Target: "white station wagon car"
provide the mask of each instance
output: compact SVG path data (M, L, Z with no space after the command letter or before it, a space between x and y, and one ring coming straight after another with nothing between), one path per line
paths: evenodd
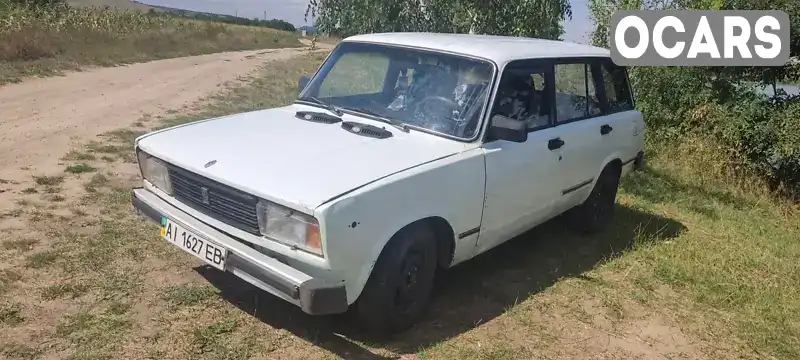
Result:
M368 330L384 333L403 331L417 321L429 298L437 271L457 265L569 210L577 228L595 232L611 224L620 177L642 164L645 127L641 113L635 109L626 69L615 65L606 49L570 43L527 38L423 33L389 33L352 36L338 44L313 77L300 79L300 94L292 105L210 119L164 129L140 136L135 143L144 186L133 189L132 202L137 211L161 224L161 237L219 270L226 271L313 314L354 313Z

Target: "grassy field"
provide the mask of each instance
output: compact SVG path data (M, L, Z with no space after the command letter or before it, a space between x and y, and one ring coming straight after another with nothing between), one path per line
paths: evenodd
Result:
M447 273L440 281L430 310L418 326L386 343L375 344L340 317L313 318L233 277L208 268L158 239L158 226L133 216L129 206L129 188L139 181L130 147L133 138L147 129L212 116L284 104L293 99L298 76L314 72L322 58L320 54L306 59L272 63L243 87L231 88L188 114L165 119L143 119L139 127L118 130L64 156L64 176L37 176L34 186L24 191L16 209L0 217L28 219L30 232L3 239L0 249L0 353L10 358L240 359L251 358L290 359L563 359L699 358L710 359L800 359L800 234L798 206L773 200L761 184L728 174L712 148L697 140L669 147L648 144L649 166L625 180L618 200L616 224L607 233L590 237L576 235L558 218Z
M146 15L138 12L86 7L75 7L67 9L32 9L9 5L6 0L0 0L0 84L19 81L27 76L46 76L93 66L105 66L167 58L227 51L300 46L297 34L264 28L240 26L219 23L183 20L165 16Z
M128 0L69 0L66 2L72 6L81 7L94 7L101 8L107 6L120 10L124 10L146 12L154 8L144 4L135 2Z

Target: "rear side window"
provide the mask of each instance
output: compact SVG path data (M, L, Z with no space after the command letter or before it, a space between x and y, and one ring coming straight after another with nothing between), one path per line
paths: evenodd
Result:
M573 120L586 118L599 115L601 114L600 104L597 94L595 85L593 81L594 77L591 71L591 66L585 63L555 64L555 94L556 116L557 123L567 122Z
M608 104L608 112L611 113L630 110L634 108L625 68L614 64L610 61L606 61L601 65L605 92Z

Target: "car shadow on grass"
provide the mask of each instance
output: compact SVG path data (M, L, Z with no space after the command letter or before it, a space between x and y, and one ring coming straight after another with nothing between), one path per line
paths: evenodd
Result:
M429 307L421 321L405 332L376 345L403 354L414 353L468 331L504 313L515 304L550 287L563 278L578 277L606 261L615 258L639 245L666 240L677 236L686 229L680 222L619 204L616 207L616 223L604 233L590 236L577 234L570 230L570 220L566 217L556 218L502 245L445 272L437 280L437 286ZM318 317L306 315L297 308L262 291L229 274L203 267L197 271L219 289L223 298L272 327L285 329L302 338L343 358L352 359L390 359L372 351L366 344L372 343L370 336L359 331L345 315Z

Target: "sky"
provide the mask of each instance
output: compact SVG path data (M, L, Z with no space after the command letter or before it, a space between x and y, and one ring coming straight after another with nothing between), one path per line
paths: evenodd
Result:
M297 26L310 25L305 22L304 17L307 6L309 0L138 0L143 3L198 11L241 16L251 18L263 18L266 10L266 19L282 19ZM572 6L573 16L572 20L566 21L564 25L565 29L564 40L582 43L588 43L588 35L592 27L587 4L587 0L569 0Z

